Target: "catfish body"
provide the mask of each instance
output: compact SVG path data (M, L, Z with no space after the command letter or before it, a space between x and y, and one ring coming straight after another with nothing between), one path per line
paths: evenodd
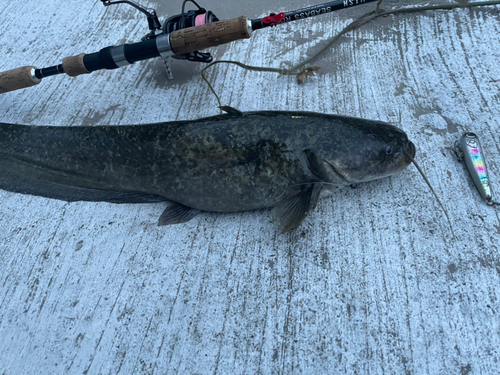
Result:
M160 219L159 224L177 223L189 220L199 211L229 212L274 207L273 213L283 231L296 228L314 207L322 190L333 190L352 184L384 177L402 170L411 162L406 153L415 156L415 148L402 130L383 122L316 113L267 111L244 113L225 107L231 113L195 120L124 126L31 126L8 124L0 124L0 189L70 201L107 201L117 203L133 203L167 201L172 202Z

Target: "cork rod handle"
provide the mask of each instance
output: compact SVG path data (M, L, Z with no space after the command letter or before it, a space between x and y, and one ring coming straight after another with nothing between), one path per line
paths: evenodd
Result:
M170 41L173 52L180 55L199 50L203 50L207 48L216 46L233 41L241 39L250 38L250 31L248 25L248 19L244 15L235 19L225 20L175 31L170 34Z
M0 94L21 89L33 86L38 84L41 80L34 76L34 70L37 69L33 66L25 66L2 72L0 72Z

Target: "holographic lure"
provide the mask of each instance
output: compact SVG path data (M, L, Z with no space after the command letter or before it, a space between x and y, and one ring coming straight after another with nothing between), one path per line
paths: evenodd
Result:
M484 157L477 135L470 132L468 132L463 134L461 138L455 144L460 159L464 159L468 171L482 198L491 206L496 205L500 205L500 203L493 201L492 196L492 191Z

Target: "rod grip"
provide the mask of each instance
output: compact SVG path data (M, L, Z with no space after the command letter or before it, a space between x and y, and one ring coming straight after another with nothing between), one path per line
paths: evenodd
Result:
M175 54L182 55L187 53L212 47L233 41L246 38L250 38L250 31L248 27L248 19L244 16L233 19L220 21L203 25L183 29L171 32L170 37L170 41L172 49Z
M25 67L16 68L8 71L0 72L0 94L6 93L12 91L22 89L36 85L41 82L41 79L36 78L34 75L34 71L36 68L32 66L23 66Z
M65 73L71 77L75 77L82 74L88 74L91 72L86 69L83 60L86 54L82 52L81 54L64 58L62 65Z

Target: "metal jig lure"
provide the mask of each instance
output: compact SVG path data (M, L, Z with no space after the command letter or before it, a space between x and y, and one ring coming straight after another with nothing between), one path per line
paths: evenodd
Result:
M459 159L464 160L468 171L475 185L481 196L486 202L490 206L500 205L500 202L493 201L492 196L492 191L484 157L477 135L470 132L468 132L463 134L459 141L455 141L455 150Z

